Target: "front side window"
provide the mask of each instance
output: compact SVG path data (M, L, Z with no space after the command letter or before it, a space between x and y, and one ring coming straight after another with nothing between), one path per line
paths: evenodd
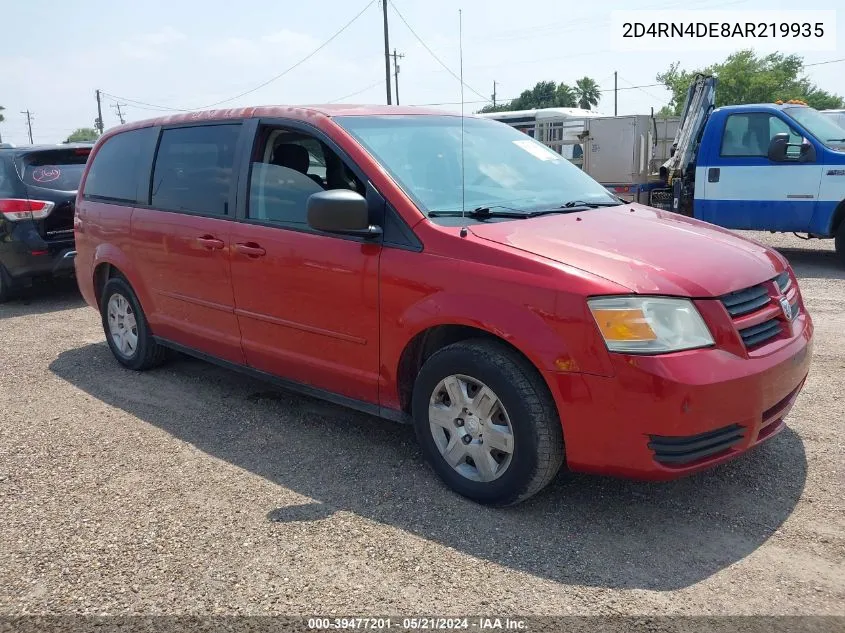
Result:
M250 183L247 215L250 219L307 230L307 200L312 194L329 189L348 189L364 194L365 187L343 161L326 145L312 136L297 131L266 127L259 130L259 140L250 171Z
M487 119L465 118L463 124L459 116L410 115L406 116L361 116L339 117L334 119L352 134L375 159L379 161L424 213L469 210L484 207L519 213L558 208L569 202L580 202L605 206L619 203L606 189L559 154L511 126Z
M807 107L784 108L785 113L801 125L820 142L833 149L845 150L845 126L845 118L840 119L841 125L832 117L826 116L814 109Z
M135 204L138 200L139 169L142 169L141 159L148 145L153 142L155 132L154 128L143 128L117 134L106 140L96 153L88 173L84 187L84 196L108 201Z
M782 119L767 113L742 113L728 116L726 121L721 144L721 156L752 157L767 157L769 145L774 136L780 133L788 133L790 146L787 151L787 158L798 158L803 137L792 129Z
M151 205L157 209L188 212L222 217L229 213L228 205L235 155L235 149L241 127L239 123L233 124L202 126L166 129L162 131L153 171Z

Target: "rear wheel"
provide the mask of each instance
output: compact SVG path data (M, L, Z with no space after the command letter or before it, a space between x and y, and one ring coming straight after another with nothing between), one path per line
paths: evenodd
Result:
M151 335L146 319L135 294L128 282L124 278L116 277L108 280L104 287L100 302L103 327L109 347L118 361L127 368L140 371L160 365L165 359L166 349L157 343Z
M8 301L12 296L12 288L11 279L2 264L0 264L0 303Z
M845 219L840 224L836 233L835 240L835 250L841 266L845 266Z
M417 436L426 457L440 477L455 491L478 502L494 505L507 505L519 502L538 492L555 476L563 461L563 442L561 425L552 399L542 379L527 361L505 345L493 341L473 340L446 346L426 361L416 380L413 396L413 415Z

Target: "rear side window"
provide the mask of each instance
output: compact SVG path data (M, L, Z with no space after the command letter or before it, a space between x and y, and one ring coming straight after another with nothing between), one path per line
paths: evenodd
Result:
M7 158L0 154L0 197L14 197L17 192L13 178L15 175L12 166L11 158Z
M78 189L87 159L90 153L90 148L52 150L30 153L25 155L19 159L19 167L22 181L28 186L63 191L74 191Z
M228 205L235 155L235 149L242 124L230 124L166 129L162 132L153 172L151 205L157 209L198 213L204 215L223 216L229 214Z
M95 155L84 186L84 197L134 204L145 197L146 193L139 190L139 184L142 180L141 170L149 171L149 159L150 149L155 141L156 128L143 128L118 134L105 141Z

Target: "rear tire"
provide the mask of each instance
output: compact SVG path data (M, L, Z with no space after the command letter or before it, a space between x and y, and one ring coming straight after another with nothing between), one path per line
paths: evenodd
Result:
M835 250L841 266L845 266L845 218L840 223L835 238Z
M562 428L553 400L542 378L531 364L506 345L493 341L477 339L452 344L433 354L425 363L415 381L412 403L415 430L424 455L438 474L454 491L477 502L498 506L514 505L537 493L553 479L563 463L564 451Z
M136 295L128 282L120 277L113 277L105 284L100 300L101 317L107 342L115 358L125 367L138 371L146 370L162 364L166 359L166 348L158 344L152 336L145 316Z
M13 291L12 282L10 277L1 263L0 265L0 303L4 303L13 297Z

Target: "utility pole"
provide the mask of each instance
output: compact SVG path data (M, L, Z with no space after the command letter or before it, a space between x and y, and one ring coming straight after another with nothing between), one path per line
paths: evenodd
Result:
M497 83L494 79L493 84L493 88L492 99L493 107L495 108L497 104L496 102L497 100L497 96L496 89Z
M395 100L396 105L399 105L399 87L398 76L400 68L399 69L398 59L404 58L404 54L397 54L395 47L392 55L393 59L394 69L395 89L396 101Z
M101 94L99 88L96 91L96 96L98 112L98 116L95 122L97 128L100 134L102 135L104 129L103 122L101 106Z
M618 95L617 78L617 71L614 71L614 116L617 116Z
M25 114L27 122L28 134L30 145L35 144L33 143L32 124L32 117L33 113L28 110L20 112L21 114Z
M383 11L384 37L385 70L386 74L386 91L387 105L391 105L392 98L391 93L391 82L390 59L389 45L388 26L388 0L381 0Z
M116 109L117 114L121 124L125 124L125 121L123 113L121 110L122 105L124 108L127 104L116 103L111 106Z

